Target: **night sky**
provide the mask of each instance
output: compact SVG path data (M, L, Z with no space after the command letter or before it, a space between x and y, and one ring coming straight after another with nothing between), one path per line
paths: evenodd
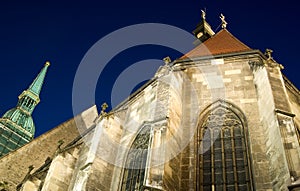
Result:
M298 30L300 25L297 1L274 1L268 0L264 1L258 0L247 1L235 0L186 0L182 1L160 0L143 1L139 0L123 1L109 1L25 1L0 1L0 59L1 67L0 78L2 85L0 99L0 115L16 105L18 95L27 88L43 66L46 60L51 62L40 97L41 101L32 115L36 126L36 137L48 130L73 117L72 104L72 90L75 73L85 54L98 40L116 30L130 25L142 23L162 23L175 26L187 31L192 32L201 19L201 9L207 9L206 19L214 31L220 24L219 14L223 12L228 23L227 29L245 44L254 49L260 49L263 53L266 48L270 48L274 51L273 55L274 59L286 68L282 71L296 86L300 88L300 77L298 73L299 63L299 49L300 39L298 35ZM173 60L180 57L180 53L165 47L146 45L128 49L115 56L100 75L95 96L95 100L99 111L101 103L106 102L111 105L111 93L114 82L122 71L132 64L145 59L161 59L169 55ZM86 108L94 104L87 103Z

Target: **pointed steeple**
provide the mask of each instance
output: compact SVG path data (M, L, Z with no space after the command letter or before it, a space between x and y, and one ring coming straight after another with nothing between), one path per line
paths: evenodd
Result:
M39 95L42 87L47 70L50 64L48 61L42 69L38 75L34 80L27 90L23 91L19 96L19 99L16 107L11 109L4 114L2 118L0 118L0 123L4 125L4 126L12 131L19 136L20 136L28 142L34 137L35 129L31 114L36 106L40 101Z
M202 21L198 24L196 28L193 32L196 37L202 42L206 41L208 39L214 35L215 34L213 30L212 30L210 25L207 23L206 18L206 12L203 10L201 10L202 13L201 18L202 16Z
M47 61L44 66L40 72L31 84L27 90L23 91L23 92L19 97L18 96L19 100L26 95L27 96L31 98L38 104L40 100L39 97L40 92L43 85L44 79L47 72L47 70L50 65L49 61L48 63Z
M43 68L36 78L35 79L30 86L28 90L37 95L39 95L43 84L44 80L47 70L50 65L50 63L48 62L46 62Z

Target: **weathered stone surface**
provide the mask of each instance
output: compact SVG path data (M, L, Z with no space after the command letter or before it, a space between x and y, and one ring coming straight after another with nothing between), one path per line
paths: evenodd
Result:
M124 190L124 182L123 178L128 158L129 151L139 133L148 128L150 132L150 138L146 169L143 184L148 188L154 190L196 190L199 185L200 168L199 163L203 162L199 158L200 151L198 145L202 140L200 130L208 113L215 107L225 105L229 110L238 115L245 132L243 141L245 146L247 169L247 179L250 183L248 188L264 191L269 190L286 190L290 182L290 175L299 176L299 145L297 138L298 133L299 117L295 117L295 126L291 125L294 120L292 116L285 116L285 112L300 111L298 92L285 87L283 79L279 70L260 65L255 66L249 63L260 63L263 58L258 54L244 56L242 55L226 57L215 66L206 61L194 63L182 70L176 70L159 75L160 79L153 80L130 99L122 104L114 111L105 117L101 116L96 120L96 126L77 143L82 143L75 147L78 151L78 155L67 153L55 157L51 164L43 187L55 190ZM38 183L27 181L24 186L33 189ZM280 111L284 108L288 109L281 114L275 113L276 109ZM280 99L275 91L284 94ZM175 67L181 67L179 62Z
M58 141L63 140L66 144L70 142L74 139L79 135L75 120L81 121L85 124L91 124L91 119L95 119L98 116L96 107L95 106L82 113L82 114L75 117L77 119L72 119L60 125L48 132L40 136L17 150L10 153L1 158L0 159L0 181L4 181L8 182L9 188L11 190L15 190L17 185L20 184L23 179L28 171L28 166L33 165L36 169L43 165L47 157L52 157L57 149ZM83 117L88 115L88 118Z
M67 122L51 132L20 149L10 157L18 158L10 161L9 156L1 159L7 166L15 162L21 165L23 175L19 177L15 174L9 177L10 183L16 185L25 174L25 168L31 164L42 165L42 161L35 161L43 159L56 151L52 143L64 137L69 142L76 134L66 137L68 131L75 129L74 120L82 132L91 126L88 132L82 138L76 139L70 147L56 154L52 161L48 165L49 170L45 170L46 177L33 178L24 182L23 189L33 191L43 183L43 190L101 190L105 191L130 190L145 188L145 190L191 190L199 191L201 186L214 190L226 190L222 186L233 189L266 191L277 190L287 190L292 181L300 178L300 148L299 144L300 110L300 92L281 73L279 66L274 60L268 59L258 51L249 51L220 55L214 57L200 58L196 61L178 60L171 64L162 66L154 78L109 113L103 113L95 119L97 114L92 109L83 116ZM32 154L39 149L38 144L48 148L38 156ZM26 165L22 166L21 157L32 153L25 161ZM139 168L130 168L137 163ZM9 172L10 165L4 171ZM13 170L18 169L13 165ZM0 167L5 168L1 163Z

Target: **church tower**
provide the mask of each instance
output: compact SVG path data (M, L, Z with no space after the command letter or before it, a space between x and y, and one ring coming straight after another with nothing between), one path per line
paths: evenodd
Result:
M42 69L38 75L34 80L27 90L23 91L18 97L19 101L18 100L17 106L7 111L0 119L0 157L22 146L30 141L34 138L35 126L32 117L32 113L36 106L40 101L39 95L42 87L47 70L50 64L48 61Z

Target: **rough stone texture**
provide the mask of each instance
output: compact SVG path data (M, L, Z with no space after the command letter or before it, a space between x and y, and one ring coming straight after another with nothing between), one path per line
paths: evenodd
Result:
M10 190L15 190L17 185L21 183L28 171L28 166L32 165L37 168L44 164L47 157L52 157L57 149L57 145L59 140L64 140L65 144L70 142L74 139L79 135L75 121L76 120L80 121L87 125L91 124L91 119L95 119L97 116L97 110L95 106L93 107L83 112L83 113L68 121L63 123L50 131L40 136L29 143L18 149L1 158L0 159L0 181L4 181L8 182ZM85 116L88 116L88 120L87 122Z
M148 190L196 190L198 180L197 173L198 137L197 133L205 117L215 105L225 104L233 110L238 110L245 132L245 144L247 148L247 152L252 190L264 191L277 190L287 190L287 186L291 183L290 175L297 179L299 175L299 128L299 116L293 117L291 113L300 111L298 90L282 78L279 68L268 65L264 57L259 53L231 56L214 59L184 62L175 62L172 70L166 67L160 69L155 78L112 112L100 115L88 133L77 142L73 149L60 154L55 157L49 167L43 189L60 190L121 190L124 170L129 150L139 132L145 128L150 127L150 146L144 183ZM40 182L35 180L25 182L24 186L33 190ZM83 124L83 121L77 120L77 124ZM283 109L283 113L274 112Z
M281 135L282 137L282 141L284 145L287 160L290 173L291 177L298 177L300 173L300 154L298 138L296 133L296 129L292 117L282 114L278 113L277 116L280 128Z
M294 120L296 129L299 132L297 133L299 141L300 141L300 135L299 137L300 127L300 93L298 89L285 77L284 78L285 84L289 100L289 102L291 107L291 111L294 115L295 114Z
M114 164L116 164L117 155L120 137L122 132L121 125L118 121L110 117L106 117L108 118L103 119L101 123L96 127L94 137L92 140L92 144L96 144L93 151L93 145L91 146L89 151L91 155L95 155L93 161L91 161L90 167L91 175L88 177L87 182L85 189L88 190L110 190L111 186L112 178L113 178L112 173L114 170ZM98 144L96 141L99 139Z
M279 66L275 63L271 63L259 52L236 54L194 61L178 61L173 63L172 70L167 66L161 67L155 78L107 115L103 113L94 121L97 115L93 108L82 117L78 117L60 126L17 151L11 156L19 159L8 160L10 155L1 159L5 163L0 163L0 167L15 162L23 165L21 157L37 151L39 143L49 147L38 156L32 154L30 157L43 157L41 158L31 158L22 166L13 167L13 170L22 169L23 175L17 178L11 175L8 180L15 180L11 184L17 185L26 173L26 167L31 164L42 165L43 161L36 161L52 155L56 151L53 142L65 137L71 142L70 134L64 133L75 129L75 121L82 133L89 126L88 133L73 143L71 147L56 155L48 167L45 178L27 180L23 185L23 190L34 190L44 181L43 190L106 190L116 191L122 188L124 172L129 150L140 132L149 128L150 133L146 173L142 184L149 190L197 190L197 182L199 182L198 147L201 137L198 133L208 113L216 107L224 105L233 111L237 111L245 132L245 143L250 174L251 190L265 191L276 190L286 190L291 181L291 174L295 179L299 178L300 158L299 134L300 116L299 92L288 80L283 78Z
M275 108L278 109L289 112L291 112L290 104L289 103L286 90L282 76L281 72L279 67L268 67L268 71L269 79L272 90L273 98L274 98Z
M76 147L75 149L69 150L66 152L60 154L54 158L48 171L48 173L44 183L42 191L55 190L67 190L70 184L71 179L74 171L74 167L78 156L78 150Z
M298 139L298 143L299 145L300 140L300 93L298 89L285 77L284 76L284 80L287 93L289 102L290 103L291 111L294 115L295 113L295 117L293 117L294 126L292 130L293 133L288 133ZM300 175L299 169L300 171L299 161L300 157L299 154L299 150L298 152L298 156L296 153L290 157L296 158L293 161L298 161L298 163L297 164L293 164L295 165L294 170L295 170L298 177L300 176L299 173ZM295 141L293 144L293 148L295 144L297 144ZM297 158L294 157L299 157Z
M279 68L265 64L265 58L258 53L231 56L214 59L184 62L175 62L172 70L166 67L158 73L154 79L110 113L99 116L97 120L87 124L80 118L75 120L83 132L86 126L92 126L88 133L76 142L75 146L57 155L49 165L46 178L28 180L23 185L23 190L36 190L39 184L44 181L43 190L109 190L113 191L120 190L122 186L123 175L129 149L140 131L150 127L150 137L146 172L143 184L150 190L197 190L196 186L198 181L197 147L199 138L197 133L206 116L215 105L226 104L234 110L238 110L245 132L245 143L247 150L251 184L253 190L263 191L276 190L286 190L291 181L290 175L297 179L299 175L299 145L298 138L299 116L293 117L292 112L299 113L299 92L281 76ZM89 121L94 118L89 114L82 119L89 117Z
M257 184L256 186L257 190L269 189L282 190L286 190L288 185L284 185L289 178L289 173L282 140L281 139L280 131L275 113L275 104L273 94L270 83L268 77L268 73L266 68L260 68L254 71L254 78L255 84L257 88L258 94L258 100L261 128L261 136L258 141L262 141L263 145L258 145L253 148L253 153L260 156L263 154L265 155L262 159L258 158L260 160L254 162L253 166L254 166L256 171L255 174Z
M207 64L207 62L199 62L193 67L188 67L185 71L190 80L186 86L191 86L197 92L198 100L189 101L191 93L186 94L184 108L185 113L198 110L192 106L200 107L200 113L211 103L219 99L227 100L234 104L243 111L247 119L248 144L250 148L250 160L252 169L254 190L286 190L289 183L289 171L287 161L277 118L274 112L275 108L275 101L279 109L288 108L287 101L280 96L280 93L272 94L276 91L285 91L281 80L270 78L268 75L275 71L280 78L281 73L272 68L272 72L268 71L264 66L251 66L250 62L262 62L260 55L252 55L252 57L232 57L224 58L223 64L216 66ZM174 158L174 164L180 166L181 172L176 171L180 176L181 183L177 189L187 190L195 188L195 179L193 169L195 169L194 159L194 144L191 143L181 154L181 161L178 165ZM184 134L189 137L189 132L194 131L190 128L191 124L187 122L187 124L183 123ZM187 114L182 117L186 120L192 117ZM183 92L188 92L187 87ZM176 186L176 182L170 185ZM171 121L176 119L170 118ZM165 179L173 179L169 177Z

